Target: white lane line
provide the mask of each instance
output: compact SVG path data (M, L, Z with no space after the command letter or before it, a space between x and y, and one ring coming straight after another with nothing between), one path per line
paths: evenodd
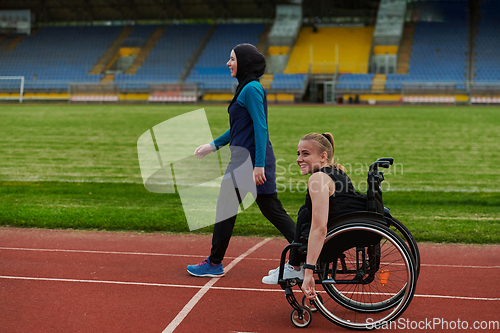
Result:
M132 282L120 281L92 280L72 279L50 278L27 277L15 276L0 276L0 279L21 280L56 282L67 282L90 283L110 284L143 286L158 287L188 288L201 289L205 286L195 285L183 285L173 284L151 283ZM431 298L457 299L466 300L493 301L500 301L500 297L493 298L462 296L438 295L415 294L414 297ZM247 288L236 287L211 287L211 289L216 290L254 292L278 292L283 293L282 289ZM213 278L216 280L219 278Z
M206 258L206 255L189 255L183 254L163 253L141 252L130 252L108 251L86 250L53 249L28 248L2 247L0 247L0 251L3 250L24 251L47 252L77 253L98 254L130 255L151 256L183 257L194 258L198 257L201 258ZM271 258L247 258L250 259L268 261L279 261L279 259ZM227 259L235 259L238 257L224 257Z
M457 299L470 300L493 301L500 301L500 297L498 298L489 298L475 297L459 296L437 295L433 295L415 294L414 297L433 298ZM247 288L224 287L213 287L212 289L222 290L241 291L248 291L267 292L271 291L284 292L280 289L269 289ZM373 294L388 295L381 293L370 293ZM327 293L324 291L320 291L320 293ZM353 294L359 294L358 292Z
M189 255L177 254L161 253L139 252L129 252L107 251L85 250L79 250L57 249L48 249L26 248L2 247L0 247L0 250L14 250L25 251L48 252L55 252L76 253L99 254L106 254L127 255L131 255L154 256L167 256L174 257L172 256L183 257L201 257L206 258L206 256L198 255Z
M465 265L452 265L430 264L421 264L421 266L428 267L437 267L456 268L477 268L492 269L496 269L500 268L500 266L493 266L495 265L489 266L483 266Z
M73 279L49 278L28 277L10 276L0 276L0 279L26 280L38 281L61 282L67 282L90 283L110 284L125 285L148 286L164 287L185 288L202 288L202 286L190 285L167 284L153 283L130 282L124 281L117 281L95 280Z
M437 298L454 299L471 300L490 301L500 301L500 298L487 298L477 297L457 296L437 295L425 295L415 294L414 297L433 298Z
M3 247L0 247L0 250L26 251L45 252L56 252L77 253L100 254L128 255L153 256L181 257L196 258L206 258L206 255L188 255L184 254L162 253L140 252L130 252L108 251L84 250L53 249L29 248ZM428 264L422 263L420 267L435 267L458 268L467 268L476 269L480 268L489 269L500 269L499 265L486 266L468 265L458 265L436 264ZM271 258L246 258L251 260L274 261L279 263L279 259ZM226 259L236 259L236 257L226 257Z
M218 280L220 278L213 278L203 286L184 307L163 331L162 333L168 333L172 332L177 328L190 312L198 302ZM268 238L260 242L232 261L225 269L225 273L232 269L235 265L266 243L272 239Z

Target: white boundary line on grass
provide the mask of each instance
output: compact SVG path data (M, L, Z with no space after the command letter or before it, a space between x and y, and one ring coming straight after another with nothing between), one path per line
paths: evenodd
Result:
M95 280L70 279L54 278L27 277L17 276L0 276L0 279L19 280L54 282L65 282L88 283L106 284L127 285L139 286L160 287L187 288L193 288L203 290L208 283L204 286L196 285L183 285L173 284L151 283L137 282L117 281ZM431 298L455 299L462 300L487 301L500 301L500 297L479 297L461 296L437 295L415 294L414 297ZM217 287L211 286L210 289L217 290L244 291L242 292L283 292L283 289L246 288L236 287ZM214 279L216 283L219 278L214 278L209 281L209 283Z
M179 254L165 253L143 252L131 252L109 251L85 250L54 249L28 248L4 247L0 247L0 250L24 251L47 252L79 253L98 254L128 255L155 256L177 257L200 258L204 258L207 256L201 255L195 255ZM436 264L423 264L422 262L421 267L437 267L456 268L489 269L499 269L500 265L485 266L471 265L458 265ZM279 262L279 258L274 259L268 258L246 258L249 260L274 261ZM227 259L237 259L234 257L224 257Z
M163 331L162 333L169 333L174 331L181 323L194 307L198 302L219 279L220 278L213 278L203 286L184 307L170 323ZM225 269L225 274L233 268L233 267L250 254L252 253L266 243L272 239L268 238L263 240L242 254L232 261L230 263Z
M35 179L0 179L0 181L5 182L50 182L73 183L102 183L125 184L143 184L142 179L134 180L99 180L83 179L79 180L71 179L58 179L54 180L48 179ZM406 192L410 191L427 192L452 192L477 193L481 192L496 193L500 192L500 189L436 189L402 188L392 188L384 190L387 192L395 191ZM218 187L215 185L201 185L197 184L197 186ZM117 178L121 175L116 175ZM288 191L289 187L286 188Z

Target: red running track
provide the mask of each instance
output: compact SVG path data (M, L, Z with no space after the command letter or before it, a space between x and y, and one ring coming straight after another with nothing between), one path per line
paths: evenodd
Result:
M211 236L181 236L177 235L0 228L0 332L156 332L279 332L301 331L290 322L291 310L280 287L261 284L261 277L279 264L279 256L286 242L280 239L233 237L224 263L227 272L225 277L213 279L191 277L186 271L186 265L200 262L210 250ZM410 306L398 321L397 330L385 329L381 331L415 331L420 326L422 332L441 331L448 326L450 332L466 326L469 331L499 331L500 311L500 246L446 245L420 244L422 266L415 296ZM318 313L314 313L311 325L303 331L317 332L347 331L326 320Z

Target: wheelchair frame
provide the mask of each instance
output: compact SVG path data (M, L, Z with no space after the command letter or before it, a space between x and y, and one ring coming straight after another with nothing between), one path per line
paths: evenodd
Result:
M329 320L343 327L354 329L369 329L381 327L398 318L408 307L415 291L420 268L420 256L417 244L410 232L402 223L390 215L389 209L383 205L381 183L384 179L383 172L379 171L379 167L389 168L393 163L393 158L381 158L370 165L368 176L368 210L344 214L336 218L325 239L324 246L313 273L317 276L315 283L323 286L327 295L334 300L334 309L339 305L344 313L353 312L348 315L339 315L327 308L321 294L317 293L317 298L308 305L304 295L300 305L291 289L297 285L301 287L302 279L283 279L285 261L289 251L296 247L300 253L307 253L307 244L293 243L286 246L282 251L279 270L278 282L285 292L286 299L293 309L291 315L292 323L297 327L307 327L312 321L312 312L318 311ZM381 300L374 303L365 300L379 294L376 298L385 297L384 293L370 292L366 298L355 294L364 292L338 291L338 287L345 286L349 288L369 288L371 284L376 285L375 275L379 273L379 282L382 286L383 274L390 275L389 270L381 270L381 265L387 265L381 261L381 246L391 247L390 255L400 255L399 264L405 268L393 284L398 284L387 300ZM351 275L350 279L338 279L337 274ZM356 322L358 316L365 317L365 322ZM354 266L348 269L347 261ZM346 261L347 251L351 259ZM331 252L324 254L324 249ZM379 315L378 319L372 318Z

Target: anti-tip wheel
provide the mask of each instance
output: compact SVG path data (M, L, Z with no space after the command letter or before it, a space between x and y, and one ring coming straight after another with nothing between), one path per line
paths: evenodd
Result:
M308 301L306 296L304 295L302 299L302 304L304 307L308 307L313 313L319 310L317 308L313 301L310 300ZM323 303L323 300L320 294L317 294L316 296L320 303Z
M306 307L302 306L299 306L299 310L293 309L291 313L291 320L294 325L299 328L304 328L308 326L311 323L312 319L312 313L310 309Z

